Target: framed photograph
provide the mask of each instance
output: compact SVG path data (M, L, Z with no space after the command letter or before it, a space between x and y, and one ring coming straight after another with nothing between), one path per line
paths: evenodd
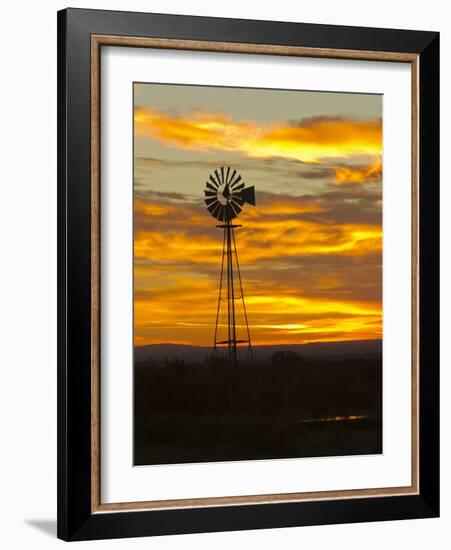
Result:
M58 537L75 540L433 517L439 514L438 210L439 190L439 34L431 32L70 9L58 13L58 187L59 199Z

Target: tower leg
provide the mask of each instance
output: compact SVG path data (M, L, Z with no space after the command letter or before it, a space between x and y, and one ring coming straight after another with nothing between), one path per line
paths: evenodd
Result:
M228 373L228 394L229 413L232 409L232 398L234 382L234 368L232 362L232 329L231 325L232 321L231 287L232 278L231 271L231 249L230 245L231 241L230 236L230 223L229 220L226 224L226 246L227 268L227 321L228 329L227 327L228 341L228 363L227 367Z
M230 227L230 222L228 222L228 230L227 249L229 272L228 270L229 284L229 294L228 298L229 308L229 355L232 367L232 383L234 386L236 382L237 352L236 335L235 299L234 281L233 260L232 238L234 242L233 227Z
M246 307L245 302L244 294L238 257L236 243L234 233L232 233L233 244L233 248L236 261L236 271L237 271L240 290L240 294L242 302L243 311L247 334L248 341L248 345L249 357L252 361L253 356L252 349L250 332L249 327Z
M226 246L226 228L224 228L223 243L222 257L220 277L220 281L218 298L218 302L216 320L215 326L214 343L214 350L216 350L217 337L219 320L220 311L220 307L222 299L222 291L223 281L224 269L224 265Z

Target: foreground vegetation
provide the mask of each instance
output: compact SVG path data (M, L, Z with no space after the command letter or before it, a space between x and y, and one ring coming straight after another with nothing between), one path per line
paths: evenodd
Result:
M336 455L382 453L382 372L381 357L367 358L304 358L293 352L275 352L269 361L240 362L235 373L222 357L207 356L204 362L187 362L182 357L142 361L135 364L135 393L134 464L146 464Z

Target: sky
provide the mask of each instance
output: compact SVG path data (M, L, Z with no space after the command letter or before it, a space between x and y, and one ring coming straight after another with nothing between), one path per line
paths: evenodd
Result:
M255 186L256 206L245 205L237 221L241 226L235 232L252 345L297 344L310 342L378 339L382 338L382 95L134 83L134 341L136 346L157 343L179 343L197 345L213 345L222 250L222 232L206 209L203 194L209 174L222 165L238 170L247 186ZM244 330L242 321L238 321L240 330Z

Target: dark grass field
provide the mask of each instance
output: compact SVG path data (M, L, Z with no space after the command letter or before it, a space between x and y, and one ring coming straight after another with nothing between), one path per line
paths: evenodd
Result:
M182 357L143 359L135 363L134 465L324 456L382 453L382 366L380 354L370 356L305 358L294 352L278 351L268 358L248 364L241 363L234 374L227 361L217 357L207 357L202 361L187 361Z

